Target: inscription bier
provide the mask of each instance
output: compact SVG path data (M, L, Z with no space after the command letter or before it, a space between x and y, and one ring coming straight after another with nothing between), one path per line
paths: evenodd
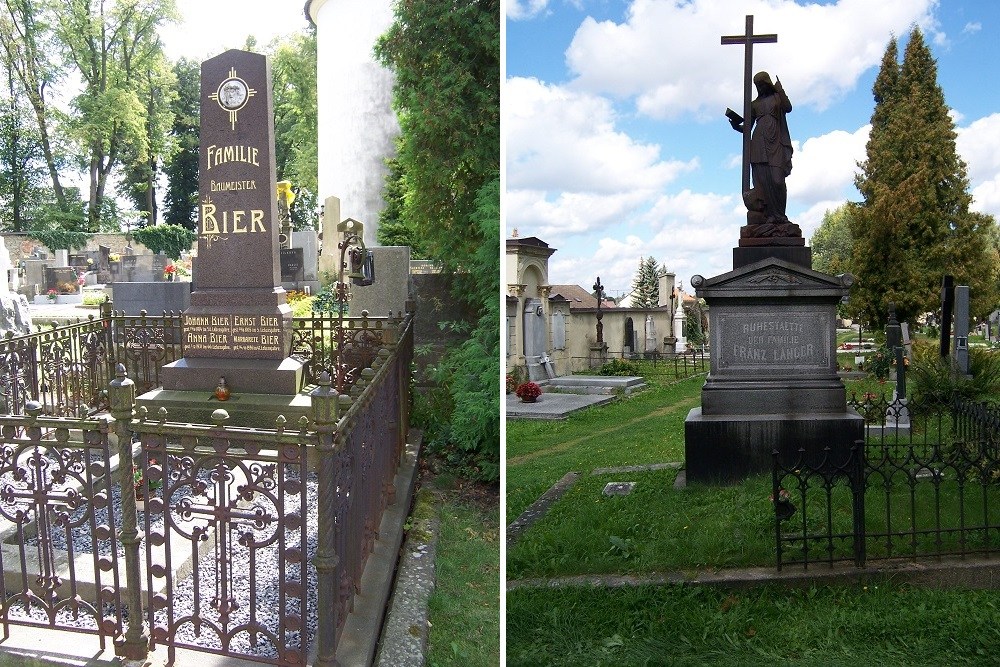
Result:
M830 354L826 347L817 313L727 313L720 318L721 354L720 367L732 369L758 369L769 366L785 367L789 366L826 367L830 361Z
M223 351L282 352L282 323L280 317L264 315L185 315L184 320L184 352L195 351L218 352Z

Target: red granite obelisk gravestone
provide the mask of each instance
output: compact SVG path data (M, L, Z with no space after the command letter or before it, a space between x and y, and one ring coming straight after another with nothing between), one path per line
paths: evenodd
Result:
M194 290L190 306L183 314L183 358L164 367L161 374L164 390L213 391L222 376L234 394L296 394L301 387L302 363L288 357L291 346L291 313L280 280L276 178L270 66L265 56L233 49L202 63L199 163L198 250L193 270Z

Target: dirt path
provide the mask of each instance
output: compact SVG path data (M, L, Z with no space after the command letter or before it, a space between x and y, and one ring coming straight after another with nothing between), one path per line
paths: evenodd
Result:
M674 410L693 407L700 402L700 395L667 405L647 414L618 424L614 426L579 437L542 449L507 459L507 466L517 466L548 454L563 452L586 440L616 432L629 427L634 424L659 417Z

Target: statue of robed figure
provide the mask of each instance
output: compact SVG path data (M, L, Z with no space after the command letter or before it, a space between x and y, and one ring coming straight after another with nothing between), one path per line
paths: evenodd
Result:
M785 179L791 172L793 150L785 114L792 111L792 105L778 78L773 84L768 72L759 72L752 78L758 94L751 104L751 119L752 129L749 147L749 162L754 187L744 195L748 210L762 213L755 222L776 225L788 223L786 215L787 191ZM744 132L744 118L728 108L726 114L735 131Z

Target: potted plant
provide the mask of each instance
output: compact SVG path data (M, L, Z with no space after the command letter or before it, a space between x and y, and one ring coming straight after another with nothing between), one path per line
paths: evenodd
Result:
M534 403L542 392L540 387L538 384L529 381L521 384L516 388L515 392L522 402L529 403Z
M56 302L58 295L58 291L54 288L48 290L46 296L49 302Z
M164 272L164 279L167 281L173 281L175 277L176 269L173 264L170 264L165 267Z

